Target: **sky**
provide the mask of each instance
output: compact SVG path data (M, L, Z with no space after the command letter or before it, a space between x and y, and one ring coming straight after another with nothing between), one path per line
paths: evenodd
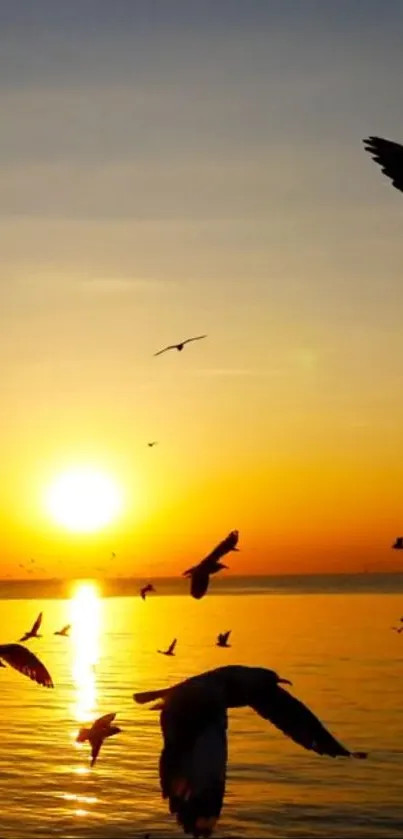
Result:
M403 8L393 0L323 3L318 0L169 0L70 0L70 4L0 0L0 343L1 573L17 577L28 557L35 557L50 576L86 572L115 552L114 571L132 575L175 574L204 556L230 529L239 528L241 552L231 557L231 573L298 573L398 569L403 563L389 545L403 529L403 400L402 259L403 201L363 149L362 139L371 133L403 142L401 97ZM120 517L92 536L67 532L51 518L42 500L51 481L71 466L96 468L115 480L125 499ZM162 346L199 333L209 336L177 353L152 356Z

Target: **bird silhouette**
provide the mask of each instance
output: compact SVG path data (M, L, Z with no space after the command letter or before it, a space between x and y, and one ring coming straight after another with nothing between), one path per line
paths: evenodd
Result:
M52 678L45 666L33 652L19 644L8 644L0 645L0 654L1 666L5 667L4 662L11 667L40 685L51 688L54 687Z
M220 647L228 647L232 646L228 644L228 640L231 633L231 630L228 631L224 633L219 633L217 637L216 645Z
M207 337L207 335L200 335L202 336L197 336L189 338L177 344L169 345L155 353L154 356L160 355L170 350L174 350L175 349L179 351L183 350L185 345L191 342L203 339Z
M400 537L397 537L393 545L392 546L393 549L398 550L403 550L403 538L402 536L398 536Z
M28 640L32 638L38 638L43 637L37 633L41 626L43 614L41 611L38 616L31 629L22 636L19 640L21 642Z
M157 652L163 655L168 656L174 656L175 652L174 651L177 643L177 639L175 638L171 643L169 647L165 651L159 650L157 650Z
M54 634L55 635L66 637L69 637L70 634L71 624L64 626L61 630L55 631Z
M403 192L403 146L399 144L389 140L375 136L371 136L363 140L365 148L372 156L375 162L379 164L383 173L391 180L394 187L398 190Z
M147 585L143 586L140 590L140 594L142 599L145 600L148 593L156 591L153 585L149 583Z
M234 530L229 533L227 537L215 547L211 553L198 564L186 570L182 576L190 577L191 581L191 595L196 599L201 599L208 589L210 575L214 574L223 569L229 567L219 562L219 559L230 551L238 551L237 545L239 534L239 530Z
M391 629L399 634L403 631L403 626L401 627L396 627L395 626L391 627Z
M153 447L158 444L158 441L152 441L147 443L148 447Z
M111 713L98 718L90 728L84 727L80 728L75 742L82 743L89 740L91 747L91 767L93 767L96 761L102 745L105 739L113 735L121 732L120 727L111 725L116 716L116 713Z
M169 800L169 808L185 832L195 836L210 837L220 815L225 791L227 755L227 708L249 706L302 747L321 755L366 758L366 752L351 752L335 739L314 714L303 703L281 687L279 683L290 684L289 680L280 678L274 671L259 667L227 666L203 673L175 685L171 688L134 694L135 701L143 703L160 699L154 709L161 709L160 722L164 743L160 758L160 784L163 798Z

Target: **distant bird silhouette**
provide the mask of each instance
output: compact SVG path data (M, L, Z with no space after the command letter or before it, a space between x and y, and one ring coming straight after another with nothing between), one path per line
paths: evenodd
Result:
M398 550L403 550L403 538L402 536L398 536L400 537L397 537L395 542L392 546L393 549Z
M43 663L29 650L19 644L8 644L0 645L0 654L1 666L5 667L4 662L40 685L50 688L54 687L52 679L50 674Z
M158 444L158 441L152 441L147 443L148 447L153 447Z
M157 650L157 652L166 656L174 656L175 652L174 651L177 643L177 639L174 639L171 643L169 647L165 651L159 650Z
M54 632L54 636L55 635L66 637L69 637L70 634L71 624L69 624L65 626L60 630Z
M75 742L82 743L89 740L91 747L91 767L93 767L96 761L102 745L105 739L113 735L121 732L120 727L111 725L116 716L116 713L111 713L97 719L90 728L84 727L80 728Z
M352 753L336 740L315 715L300 701L281 687L280 683L291 684L287 679L282 679L273 671L260 667L228 666L203 673L175 685L171 688L134 694L135 702L144 703L160 699L154 709L161 709L160 723L164 741L159 763L162 797L169 800L169 808L185 832L195 836L210 837L220 814L225 791L227 755L227 708L249 706L302 747L321 755L364 758L368 755L363 752Z
M185 345L191 342L203 339L207 337L207 335L200 335L202 336L197 336L189 338L177 344L169 345L155 353L154 356L157 356L166 352L170 350L174 350L175 349L179 351L183 350Z
M148 593L156 591L153 585L149 583L148 584L141 588L140 590L140 594L143 600L145 600Z
M363 140L365 148L372 156L375 162L379 164L383 173L391 180L394 187L398 190L403 192L403 146L390 140L374 136L368 138Z
M228 640L231 633L231 630L227 631L227 632L218 634L217 639L216 645L220 647L230 647L229 643L228 645Z
M190 568L184 572L182 576L191 577L191 595L196 599L201 599L208 589L209 580L209 576L229 567L219 562L219 559L230 551L238 551L237 545L239 534L239 530L232 530L226 538L215 547L212 552L197 565Z
M41 626L43 614L44 613L40 612L30 631L26 632L19 640L21 642L28 640L32 638L38 638L43 637L37 633Z
M403 631L403 626L401 627L396 627L395 626L391 627L391 629L399 634Z

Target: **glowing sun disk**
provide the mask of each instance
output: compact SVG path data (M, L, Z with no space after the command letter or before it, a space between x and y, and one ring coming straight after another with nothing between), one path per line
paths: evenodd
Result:
M56 478L47 492L46 503L47 508L53 519L68 530L78 532L91 532L99 530L107 525L116 518L122 506L120 493L112 478L104 473L88 468L77 468L65 472Z

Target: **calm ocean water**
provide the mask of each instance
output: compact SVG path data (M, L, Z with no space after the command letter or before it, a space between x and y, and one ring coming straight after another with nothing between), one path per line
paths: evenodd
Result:
M9 669L1 670L0 833L2 839L26 837L62 837L66 839L109 839L141 836L148 831L152 837L179 836L179 831L159 795L158 760L161 742L158 713L133 704L132 691L168 685L186 676L227 663L269 666L293 681L292 691L310 706L341 741L352 749L370 751L368 762L333 760L305 752L248 709L230 711L227 793L217 835L238 837L401 836L403 825L403 720L401 710L403 690L403 638L389 629L403 615L402 576L392 578L364 576L357 582L327 579L280 584L277 592L271 580L250 585L231 582L232 592L213 584L209 595L200 602L176 594L149 597L145 603L138 597L102 597L98 584L72 583L70 599L50 599L47 587L37 599L12 599L11 583L3 587L1 641L16 640L43 608L43 638L29 642L51 671L56 689L48 692ZM95 768L89 771L87 744L79 747L73 742L79 723L114 710L123 733L105 743ZM232 629L231 650L214 647L217 632ZM156 649L166 647L173 637L178 637L177 656L170 659L156 654ZM52 632L71 620L75 625L72 639L53 636Z

